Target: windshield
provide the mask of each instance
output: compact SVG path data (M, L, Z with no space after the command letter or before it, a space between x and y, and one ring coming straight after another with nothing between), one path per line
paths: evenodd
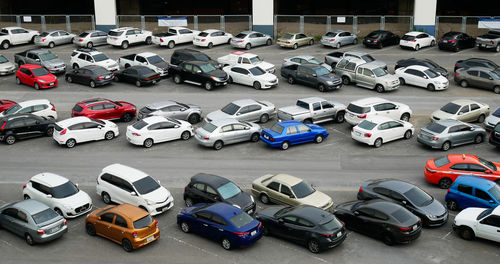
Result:
M141 195L149 193L161 187L156 180L155 180L149 176L147 176L143 178L133 183L133 184L135 188Z
M224 200L228 199L237 195L240 193L241 193L241 191L234 183L230 182L227 183L219 187L217 190Z
M435 133L439 133L438 134L443 132L446 128L446 127L437 123L431 123L430 125L426 127L426 129Z
M39 54L40 60L43 61L47 61L57 59L57 56L52 53L42 53L44 54Z
M254 219L251 216L244 212L241 212L241 213L230 218L229 217L229 221L237 228L240 228L251 223Z
M478 216L476 220L478 220L491 214L491 212L496 208L494 207L492 208L490 208L485 210L480 214Z
M342 223L335 218L335 217L331 217L333 218L329 221L323 224L321 224L321 226L324 230L331 231L338 229L342 227Z
M203 125L202 128L203 129L206 131L210 133L214 131L217 127L218 126L216 126L211 123L207 123Z
M109 59L105 54L101 53L101 54L94 55L93 57L95 62L98 62L103 61Z
M254 68L250 68L249 71L253 74L251 75L257 76L262 75L266 73L265 71L258 67L252 67Z
M414 187L408 191L404 193L404 194L408 200L416 206L425 206L430 204L433 200L433 198L421 189Z
M292 185L292 189L297 198L303 198L310 195L315 192L315 189L314 189L303 181L299 183L293 186Z
M500 117L500 108L498 108L492 115L496 117Z
M17 104L13 106L3 112L4 115L13 114L20 110L22 107L18 104Z
M49 208L47 208L47 209L36 214L32 215L32 217L34 221L36 224L40 224L51 220L60 216L60 215L53 210Z
M496 201L500 201L500 187L497 185L495 185L488 191L491 196L493 196L493 197Z
M317 67L315 70L316 75L319 76L328 75L330 72L324 67Z
M371 130L378 124L371 122L367 120L363 120L359 125L358 123L358 127L363 128L361 129Z
M233 103L230 103L221 109L221 111L229 115L234 115L240 108L241 107Z
M361 107L351 103L351 104L348 105L347 110L352 111L350 112L361 114L370 112L370 107Z
M8 62L8 58L7 60L3 55L0 55L0 63L3 63Z
M480 157L477 157L480 163L485 166L489 168L490 170L495 171L497 170L495 165L490 161L484 159Z
M162 62L163 62L163 60L160 56L156 55L157 56L152 56L147 58L147 60L148 60L150 64L156 64Z
M146 215L146 216L138 220L134 221L133 225L135 229L141 229L149 227L153 221L153 219L150 215Z
M293 37L294 36L290 34L286 34L281 37L283 39L292 39Z
M234 37L237 38L241 38L242 39L246 37L248 35L241 33L238 34Z
M272 131L277 133L278 134L282 134L282 133L284 129L284 127L278 124L273 125L270 129Z
M384 76L388 74L389 74L388 71L383 68L375 68L374 70L373 68L373 73L378 77Z
M208 33L206 32L202 32L198 34L198 36L203 37L209 36L208 35Z
M73 195L79 192L78 188L70 181L67 182L63 184L52 188L52 195L54 198L58 198L60 199L68 197Z
M79 37L83 38L87 36L88 35L90 34L86 32L84 32L80 34Z
M201 64L203 65L199 65L199 66L204 73L208 73L216 70L216 68L211 64Z
M436 77L440 76L440 74L431 69L426 69L428 70L424 70L424 72L428 77L432 79L432 78L436 78Z
M31 70L35 76L41 76L48 75L49 73L49 71L47 69L43 68L34 68L36 69L31 69Z
M462 106L452 103L448 103L440 109L442 111L451 114L456 114L460 108Z
M255 64L260 62L263 60L258 56L257 56L250 58L250 60L251 64Z
M146 121L141 120L137 122L132 125L132 127L138 130L139 130L145 127L148 123L144 122Z

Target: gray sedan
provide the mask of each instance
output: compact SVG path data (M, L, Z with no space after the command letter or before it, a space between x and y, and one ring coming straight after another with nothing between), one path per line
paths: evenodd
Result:
M297 55L297 56L286 58L283 61L282 67L285 67L291 65L298 65L307 63L324 66L328 71L332 72L332 67L329 65L317 59L313 56L309 55Z
M325 46L336 47L337 49L341 47L342 46L350 44L357 44L358 42L358 36L347 31L341 30L333 30L335 31L327 32L324 36L323 34L321 41L319 42Z
M444 120L440 120L433 123L424 128L421 128L418 134L417 139L418 142L423 144L432 148L439 148L445 151L449 150L452 147L465 144L473 143L480 144L486 137L486 131L481 127L476 125L465 123L457 120L449 119Z
M27 200L10 203L0 207L0 226L5 229L25 239L27 244L32 245L36 243L43 243L62 237L68 230L66 220L60 215L46 205L35 200Z
M106 45L107 43L107 33L97 30L89 30L82 33L73 39L73 43L78 46L83 47L91 48L95 46L102 45Z
M465 88L470 86L494 91L496 94L500 94L500 69L496 69L492 70L484 67L472 67L467 69L461 68L462 69L457 69L454 78L454 82Z
M198 142L200 144L206 147L212 147L216 150L220 150L224 145L237 143L247 141L255 142L259 141L261 131L261 127L257 124L249 122L244 122L229 118L227 119L220 119L205 123L202 127L195 130L195 138Z
M272 45L272 40L271 36L259 32L253 31L243 31L232 38L230 42L231 46L237 48L244 48L248 50L254 47L264 45L268 45L266 46Z
M35 37L34 41L35 45L43 47L47 47L52 48L57 45L67 44L71 43L76 35L62 30L54 30L50 31L44 32L40 35Z
M192 124L200 122L202 113L200 106L192 104L186 104L174 101L163 101L146 105L146 106L140 109L137 115L137 119L140 120L147 117L153 116L157 116L168 117L187 121Z
M274 117L277 113L275 105L270 102L266 101L258 101L251 99L244 99L240 100L237 100L227 105L221 109L210 113L206 116L205 121L210 122L214 120L232 118L242 121L258 122L263 123L267 122L269 119Z

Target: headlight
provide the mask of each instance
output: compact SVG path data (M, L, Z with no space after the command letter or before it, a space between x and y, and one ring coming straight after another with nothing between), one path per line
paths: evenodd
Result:
M329 85L333 85L333 82L331 81L327 81L325 82Z
M253 203L255 202L253 196L250 196Z
M149 200L146 199L147 204L149 205L153 205L155 203L153 201Z
M426 218L432 219L436 219L437 217L433 215L429 214L425 215L428 217Z
M241 207L239 205L233 204L234 207L241 209Z
M39 79L38 81L42 83L46 83L46 81L42 80Z
M217 77L211 76L210 78L215 81L220 81L221 79Z

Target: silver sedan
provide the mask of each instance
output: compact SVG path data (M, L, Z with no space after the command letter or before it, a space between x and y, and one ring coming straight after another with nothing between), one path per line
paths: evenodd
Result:
M50 31L44 32L40 35L36 36L34 41L35 45L42 47L47 47L52 48L57 45L67 44L71 43L76 35L62 30L54 30Z
M272 40L271 36L259 32L253 31L243 31L238 34L231 39L230 43L232 47L239 48L244 48L248 50L254 47L258 46L265 45L269 46L272 45Z
M220 119L205 123L202 127L195 130L195 138L198 142L200 144L206 147L212 147L216 150L220 150L225 145L248 141L255 142L259 141L261 131L261 127L257 124L249 122L243 122L232 118Z
M83 32L79 35L73 39L73 44L78 45L76 46L82 47L93 48L94 46L103 45L107 45L107 33L104 32L99 30L89 30L84 32Z
M186 104L174 101L163 101L146 105L146 106L140 109L137 115L138 120L148 117L153 116L160 116L183 120L187 121L192 124L200 122L202 113L200 106L192 104Z
M308 63L318 65L320 65L324 67L330 72L333 70L331 66L317 59L313 56L309 55L297 55L297 56L286 58L283 60L282 67L285 67L291 65L298 65Z
M354 44L354 45L358 43L358 36L347 31L341 30L333 30L335 31L327 32L324 36L323 34L321 41L319 42L325 46L336 47L337 49L341 47L342 46L350 44Z
M264 123L275 116L277 112L275 105L270 102L266 101L258 101L251 99L244 99L240 100L237 100L227 105L221 109L210 113L206 116L205 121L210 122L214 120L232 118L242 121L257 122Z
M441 149L445 151L449 150L452 147L460 145L474 143L478 144L484 141L487 135L485 129L479 126L452 119L447 119L445 120L440 120L432 123L426 127L421 129L417 136L417 141L420 143L432 148Z

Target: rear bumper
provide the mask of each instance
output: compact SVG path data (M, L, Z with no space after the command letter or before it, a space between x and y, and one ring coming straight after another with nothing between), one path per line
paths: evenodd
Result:
M320 242L320 249L323 250L333 248L339 245L344 241L347 236L347 231L343 230L342 229L342 234L340 237L334 238L333 239L329 238L321 239Z
M133 248L136 249L142 247L155 241L160 238L160 232L159 228L156 228L156 231L151 235L147 237L139 239L133 239L132 244ZM150 237L152 237L154 238L149 241L146 240Z
M432 148L438 149L441 148L442 144L442 142L438 141L430 141L423 138L422 136L418 135L417 136L417 142L418 142Z
M68 226L66 225L64 225L60 230L55 233L49 234L38 235L32 236L33 240L37 243L44 243L52 241L61 237L66 233L68 232Z
M279 142L275 141L271 141L265 138L261 135L260 138L260 140L264 142L270 146L273 147L280 147L282 143L281 141Z

